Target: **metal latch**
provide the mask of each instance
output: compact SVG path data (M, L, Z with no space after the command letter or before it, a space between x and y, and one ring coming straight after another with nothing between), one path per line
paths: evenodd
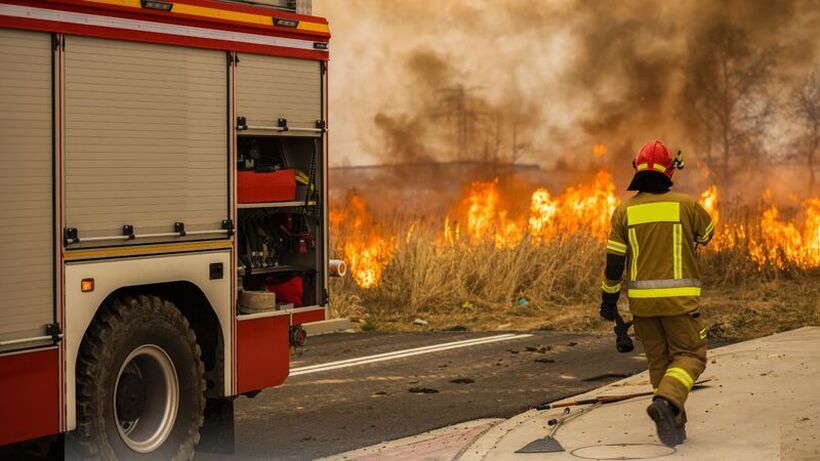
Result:
M77 228L68 227L64 229L64 245L74 244L80 242L79 236Z
M62 332L61 327L59 323L49 324L45 325L46 335L51 336L54 342L59 342L62 338Z

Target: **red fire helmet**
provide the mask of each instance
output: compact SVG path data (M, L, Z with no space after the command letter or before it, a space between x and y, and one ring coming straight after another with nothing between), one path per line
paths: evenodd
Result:
M644 145L640 150L633 161L633 168L638 172L647 170L664 174L671 180L675 169L682 169L684 164L680 150L674 159L667 148L659 141L659 140L656 140Z

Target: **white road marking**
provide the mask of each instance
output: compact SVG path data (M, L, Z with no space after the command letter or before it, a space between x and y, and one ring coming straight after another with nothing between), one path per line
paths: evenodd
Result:
M508 334L503 334L490 337L481 337L453 342L437 344L415 348L393 351L374 355L343 360L298 368L293 370L300 370L300 371L318 368L323 368L332 365L336 365L357 362L364 360L368 360L376 358L398 355L402 355L411 352L426 350L437 349L457 344L463 344L468 345L475 342L482 342L492 338L505 338L514 336L516 335L510 333Z
M530 334L512 334L510 333L487 337L477 338L422 347L402 350L368 356L291 369L290 376L296 376L362 365L431 353L497 342L527 338L533 336Z

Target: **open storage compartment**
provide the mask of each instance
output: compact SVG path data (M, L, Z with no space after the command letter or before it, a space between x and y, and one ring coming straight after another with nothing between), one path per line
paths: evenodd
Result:
M240 288L247 291L268 291L276 294L276 306L271 308L277 311L324 305L324 225L321 187L323 166L321 138L309 137L262 136L241 134L237 141L238 201L237 230ZM240 314L244 310L240 302Z

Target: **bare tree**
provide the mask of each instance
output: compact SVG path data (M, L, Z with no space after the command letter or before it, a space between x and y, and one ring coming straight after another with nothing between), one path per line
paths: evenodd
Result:
M805 159L809 175L808 193L812 194L815 190L816 180L814 171L818 148L820 147L820 74L815 70L806 79L792 94L792 101L793 105L792 116L798 121L805 125L806 130L798 141L799 151L798 155Z
M771 101L766 92L775 62L774 50L755 50L750 47L747 34L744 30L727 23L720 23L710 29L695 42L690 45L689 56L684 68L684 89L682 95L687 110L683 115L690 128L694 130L693 137L701 142L708 166L725 185L731 185L734 173L746 161L755 161L760 159L760 141L766 121L773 111Z

